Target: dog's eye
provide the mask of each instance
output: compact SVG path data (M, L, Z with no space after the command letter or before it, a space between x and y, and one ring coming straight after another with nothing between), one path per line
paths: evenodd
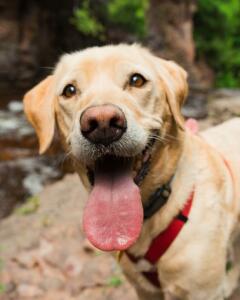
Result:
M75 86L71 84L67 84L69 85L66 85L62 93L63 96L67 98L71 98L72 96L76 95L77 90Z
M139 88L143 86L146 82L147 80L140 74L136 73L134 74L130 77L130 81L129 82L130 86L136 87Z

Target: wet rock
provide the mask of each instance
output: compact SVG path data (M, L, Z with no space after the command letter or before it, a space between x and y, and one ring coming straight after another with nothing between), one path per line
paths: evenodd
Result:
M4 110L0 110L0 160L8 160L15 159L21 157L25 157L37 154L37 140L33 129L30 125L25 118L23 111L23 106L21 101L15 101L9 103L8 108Z
M210 95L208 104L209 116L212 121L212 124L215 125L234 117L240 117L240 90L239 90L220 89L215 91Z
M33 158L26 158L0 162L0 178L1 182L0 197L0 218L7 216L17 204L23 203L26 198L30 196L38 193L42 190L44 185L60 178L63 176L63 172L57 166L57 159L53 160L52 158L46 157L35 157Z
M236 97L240 97L240 89L233 89L225 88L221 88L216 90L211 93L211 98L215 99L228 98Z
M16 100L14 100L9 103L8 104L8 108L11 112L20 113L18 112L23 112L23 102Z
M47 155L40 157L38 155L38 142L34 131L32 127L27 121L24 115L22 101L14 101L9 102L5 109L0 109L0 180L1 184L0 193L0 218L7 216L17 204L23 203L26 198L40 192L45 184L49 183L62 177L66 170L65 166L69 163L64 158L64 154L61 154L61 148L58 141L56 140Z
M200 94L194 93L190 93L185 105L183 106L182 111L183 116L186 118L202 119L206 118L208 113L207 110L207 106L206 95L203 93L198 93Z

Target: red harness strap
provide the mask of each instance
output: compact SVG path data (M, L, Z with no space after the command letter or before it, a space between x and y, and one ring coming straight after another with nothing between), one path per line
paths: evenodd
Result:
M191 208L194 196L194 192L192 192L180 214L174 218L167 228L156 237L152 242L147 252L143 258L152 264L155 264L163 255L171 245L174 241L187 221ZM142 272L145 278L150 282L157 287L160 287L160 283L158 277L157 271L150 271L148 272ZM135 263L139 261L141 258L134 257L131 253L126 252L131 261Z

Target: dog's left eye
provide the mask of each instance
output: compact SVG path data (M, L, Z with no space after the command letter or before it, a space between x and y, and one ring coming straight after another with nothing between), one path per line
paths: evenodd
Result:
M76 94L77 90L75 86L71 84L67 84L69 85L66 85L62 93L63 96L67 98L70 98Z
M129 82L130 86L136 87L139 88L143 86L146 82L147 81L141 74L137 73L133 74L130 78Z

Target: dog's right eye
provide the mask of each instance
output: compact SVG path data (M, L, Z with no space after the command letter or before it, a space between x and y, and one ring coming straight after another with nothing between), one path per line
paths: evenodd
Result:
M69 85L66 85L62 93L62 97L63 96L67 98L70 98L74 96L75 95L76 95L77 90L75 86L71 84L67 84Z
M146 82L147 81L141 74L137 73L136 73L134 74L130 77L130 78L129 82L130 86L138 88L142 87Z

